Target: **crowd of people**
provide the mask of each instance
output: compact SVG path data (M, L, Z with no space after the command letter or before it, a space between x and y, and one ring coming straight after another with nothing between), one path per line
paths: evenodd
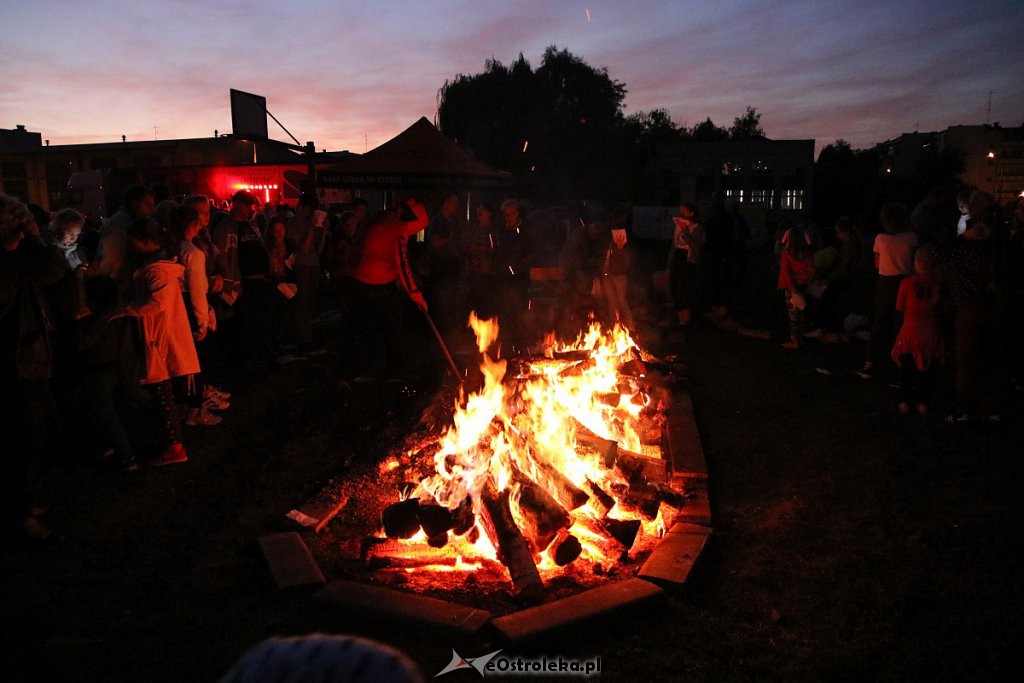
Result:
M958 196L960 215L941 215L925 222L919 206L912 215L903 204L884 204L878 220L882 228L872 243L873 268L865 261L856 230L848 219L839 219L831 241L811 231L792 229L781 235L778 287L783 293L788 313L790 336L783 346L797 350L809 336L824 341L846 341L852 333L867 341L866 359L856 374L867 380L898 375L899 412L928 415L942 365L953 366L955 404L945 419L955 424L981 420L1002 421L1012 389L1024 386L1024 372L1019 351L1023 342L1021 316L1024 311L1024 200L1018 203L1011 217L987 193L976 191Z
M254 373L291 360L325 354L314 334L314 320L323 307L323 288L330 288L345 320L337 351L339 388L404 375L431 350L409 348L408 330L418 308L454 347L471 343L465 322L471 310L482 318L499 317L504 356L524 352L552 329L572 335L594 318L635 331L640 323L670 327L728 320L733 308L742 308L751 230L741 214L718 193L707 204L681 204L664 272L649 279L636 272L628 209L590 205L530 211L520 200L476 204L468 221L457 192L443 197L432 216L413 198L372 214L362 198L323 212L314 194L303 194L294 207L265 205L244 189L219 206L203 195L158 200L152 187L128 187L119 210L99 226L71 208L52 213L0 194L0 349L4 387L3 430L14 455L3 458L4 526L33 539L49 537L32 495L47 453L69 444L127 471L188 461L183 425L200 430L218 426L231 404L231 394L215 385L237 368ZM949 420L1002 419L1009 388L1024 381L1020 349L1024 306L1024 201L1008 220L986 193L960 196L960 217L888 203L880 212L881 229L869 250L853 222L841 217L830 230L818 231L806 222L777 231L778 282L789 323L785 348L799 349L811 338L821 342L868 341L861 377L899 376L899 411L928 413L941 364L953 361L956 401ZM658 288L668 296L659 312Z

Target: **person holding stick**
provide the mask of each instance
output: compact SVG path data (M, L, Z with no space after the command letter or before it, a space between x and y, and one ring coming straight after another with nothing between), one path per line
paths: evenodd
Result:
M351 258L353 286L352 299L352 327L350 331L347 357L348 367L345 375L359 380L383 377L389 369L402 363L400 342L403 291L421 311L427 312L427 304L412 275L407 252L408 237L426 228L428 222L426 209L418 201L411 199L398 205L395 210L387 210L368 216L357 229ZM340 384L348 384L344 378Z

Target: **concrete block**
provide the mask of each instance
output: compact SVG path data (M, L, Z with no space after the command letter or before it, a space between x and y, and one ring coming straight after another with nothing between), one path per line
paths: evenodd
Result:
M265 536L259 539L260 546L269 568L276 586L279 590L313 586L321 586L325 584L324 576L301 537L295 531Z
M660 587L646 581L634 578L600 587L550 603L526 609L494 620L493 625L502 637L509 642L529 640L556 630L567 628L598 617L604 616L623 608L642 603L665 593Z
M409 622L441 628L458 634L469 635L476 633L492 619L489 612L430 597L344 580L335 580L314 595L314 600L338 607L348 614L362 616L380 621Z
M710 529L699 525L681 523L674 525L661 540L641 569L638 576L644 579L667 582L674 585L681 585L685 583L693 568L711 533Z

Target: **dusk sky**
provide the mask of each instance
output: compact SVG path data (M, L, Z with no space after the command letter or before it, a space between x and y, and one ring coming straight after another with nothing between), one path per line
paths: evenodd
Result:
M23 124L57 144L82 142L206 136L230 130L229 87L267 96L268 107L301 141L314 140L318 148L361 152L382 143L423 116L433 119L439 87L457 74L481 72L487 57L510 63L521 51L536 69L546 45L563 47L627 85L626 114L664 106L677 123L693 125L708 116L725 127L750 104L763 113L762 126L770 138L815 138L819 148L841 136L859 148L914 130L940 130L950 125L985 123L989 92L993 90L991 120L1013 127L1024 122L1024 0L748 0L732 2L602 1L379 0L375 2L162 0L59 2L44 0L0 0L0 128ZM289 139L271 120L271 138Z

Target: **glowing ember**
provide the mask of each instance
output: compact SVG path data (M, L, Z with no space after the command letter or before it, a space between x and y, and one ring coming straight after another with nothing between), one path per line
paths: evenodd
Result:
M507 567L515 585L540 588L541 581L569 570L567 566L612 566L628 555L648 549L662 535L680 497L664 485L665 466L660 447L665 405L650 395L640 352L627 330L618 325L607 331L594 323L571 344L557 344L552 335L545 342L543 355L524 359L499 359L497 320L481 320L471 313L470 320L482 357L483 388L458 400L451 425L434 443L433 471L385 513L385 528L392 540L382 553L391 568L411 573L474 571L499 561ZM399 461L391 457L381 465L381 473L397 470ZM423 528L410 538L399 541L419 524Z

